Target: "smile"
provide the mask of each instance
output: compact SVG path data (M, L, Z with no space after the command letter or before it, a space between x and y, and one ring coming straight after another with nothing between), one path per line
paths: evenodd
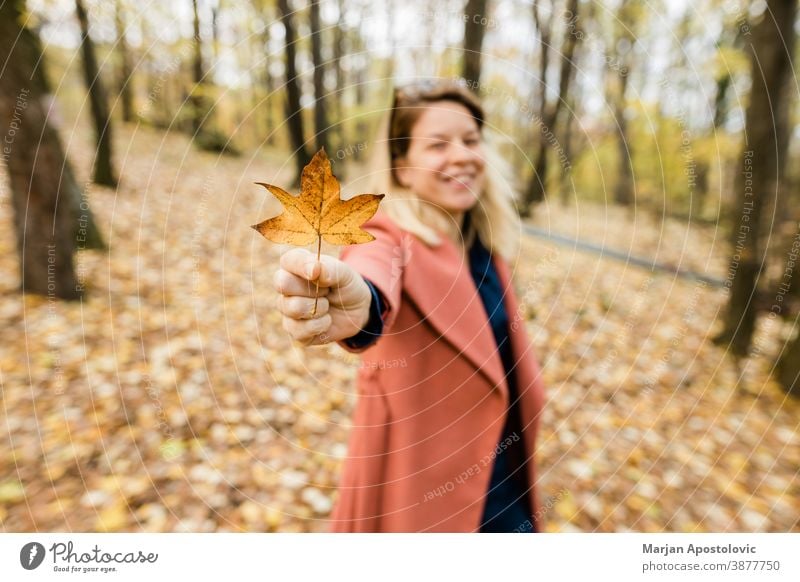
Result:
M457 185L470 186L476 178L476 174L472 173L461 173L448 176L444 176L441 178L443 182L450 184Z

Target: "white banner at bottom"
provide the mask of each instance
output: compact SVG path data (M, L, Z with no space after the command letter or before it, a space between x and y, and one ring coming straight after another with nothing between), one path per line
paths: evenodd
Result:
M0 534L0 580L74 580L123 581L162 580L189 575L191 580L241 581L254 580L319 580L324 582L467 580L626 580L746 580L772 582L800 580L800 534L546 534L526 535L504 534L28 534Z

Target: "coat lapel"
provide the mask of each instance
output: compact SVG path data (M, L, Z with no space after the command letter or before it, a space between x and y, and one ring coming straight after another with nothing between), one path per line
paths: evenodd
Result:
M507 387L502 363L486 312L471 275L468 264L452 242L445 238L441 245L431 247L414 238L404 273L404 286L410 299L418 307L424 318L439 334L446 341L475 366L478 371L495 387L507 394Z

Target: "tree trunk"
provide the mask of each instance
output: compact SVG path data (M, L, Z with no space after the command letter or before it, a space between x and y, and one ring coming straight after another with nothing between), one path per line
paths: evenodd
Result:
M58 190L65 193L73 218L72 230L74 234L76 244L79 249L104 250L106 246L87 199L85 198L75 177L73 170L66 157L61 141L58 127L51 126L55 139L44 142L41 147L53 148L53 157L63 160ZM32 73L32 78L39 88L46 118L50 108L57 106L46 71L46 62L38 36L32 34L27 37L35 54L38 65Z
M274 87L272 75L269 69L270 58L267 56L263 73L263 82L266 94L264 105L265 109L265 121L267 129L266 140L268 145L274 145L275 141L275 126L273 106L274 92Z
M547 75L549 68L549 55L553 14L552 1L548 19L543 21L541 11L541 0L534 0L533 7L533 18L538 40L540 54L539 59L539 70L537 91L534 99L539 105L538 118L528 133L529 138L526 150L540 149L542 137L540 131L544 126L547 115ZM532 213L533 205L544 200L544 188L539 171L540 160L538 155L533 158L533 171L520 203L519 210L521 216L528 217ZM538 139L534 138L538 134Z
M89 26L87 13L82 0L76 0L76 11L81 31L81 47L83 58L83 70L90 101L91 111L96 137L97 148L94 163L93 181L98 184L116 187L117 181L112 165L112 129L106 94L99 72L93 43L89 34Z
M264 89L267 94L264 104L264 122L267 126L267 144L271 145L275 145L275 112L273 106L275 95L275 85L272 79L272 74L269 69L270 57L268 54L264 65Z
M791 56L793 52L795 39L794 24L798 0L768 0L762 20L753 27L751 37L746 40L751 57L752 86L745 124L745 144L742 156L743 170L736 173L736 214L733 218L732 231L734 254L730 268L734 274L722 332L714 339L719 343L728 344L735 355L744 356L748 353L756 321L755 297L767 250L761 240L761 216L780 198L789 138L789 86L792 79Z
M125 28L125 16L123 12L122 0L116 0L115 7L115 23L118 49L119 53L119 61L118 82L119 92L122 108L122 117L124 122L131 122L135 119L133 98L132 73L130 58L130 52L127 42Z
M211 91L213 83L209 81L206 75L206 67L203 57L203 43L200 31L200 20L197 0L192 0L194 37L194 57L192 65L192 73L194 84L188 100L192 108L191 123L191 128L193 132L193 143L201 150L221 153L235 156L239 154L238 150L231 144L229 136L222 132L219 127L214 124L214 100Z
M344 0L338 0L337 5L339 13L339 21L335 27L334 32L334 41L333 45L334 55L333 60L335 69L336 87L335 99L337 120L334 125L336 138L336 147L340 149L344 150L346 146L345 127L344 122L345 118L344 103L344 92L346 85L344 77L343 65L342 60L345 53L345 35L343 27L345 4Z
M789 344L782 354L777 365L778 379L785 391L796 398L800 398L800 333Z
M464 12L464 39L462 76L478 94L482 65L481 61L483 40L485 32L485 22L487 22L487 0L468 0Z
M627 93L633 60L633 46L636 41L636 36L634 28L636 23L632 13L634 8L630 0L623 0L617 10L616 17L618 23L619 33L615 40L617 61L619 65L618 70L610 69L609 73L616 76L617 92L613 97L615 122L617 126L616 136L617 154L617 181L614 187L614 203L625 206L633 206L635 202L635 194L633 181L632 158L627 120L625 115L627 102Z
M60 171L58 189L59 193L64 192L64 198L68 201L73 219L73 224L72 228L77 246L81 249L101 250L106 248L104 241L88 202L85 198L76 180L71 166L66 158L57 127L51 126L55 139L43 140L41 148L52 148L54 158L63 160ZM46 70L46 62L38 36L26 30L23 34L26 42L30 43L30 50L34 52L37 64L31 74L31 81L35 83L46 118L50 109L58 105L52 94L51 86ZM24 7L24 1L19 4Z
M286 85L287 98L286 105L286 115L291 144L295 154L297 173L295 182L298 182L303 169L311 160L305 144L302 111L300 103L300 97L301 93L296 70L296 34L291 16L292 12L288 4L288 0L277 0L281 21L285 29Z
M562 132L563 138L562 138L564 157L566 164L562 169L559 182L560 197L562 206L565 207L569 206L572 196L575 194L571 178L574 147L573 140L575 136L573 127L576 116L575 109L579 100L577 99L569 99L570 111L564 114L567 116L563 124Z
M565 34L562 45L562 60L559 75L559 94L554 103L549 104L546 96L547 50L543 45L543 60L540 71L543 81L540 97L541 101L541 120L540 133L537 152L534 162L534 172L530 179L526 193L526 198L522 210L523 216L529 216L533 205L545 199L544 187L548 169L548 156L550 148L560 144L552 142L558 134L557 128L559 116L563 104L569 97L569 90L573 74L575 49L579 35L575 25L577 21L578 0L568 0L567 9L564 13L566 24ZM549 43L549 32L546 37L542 36L543 42ZM550 27L552 17L545 26ZM537 11L536 21L540 22Z
M65 162L58 135L46 122L45 89L36 70L41 55L37 38L33 32L21 26L25 12L24 0L0 2L0 51L6 58L4 71L0 78L0 125L8 129L1 157L8 167L21 274L21 291L55 298L74 299L81 297L82 290L75 273L73 259L75 249L74 222L66 197L61 197L62 205L58 205L61 184L53 182L60 176Z
M727 71L716 81L716 90L714 108L713 127L715 130L721 127L724 123L727 117L728 111L727 100L728 92L731 87L732 79L731 73Z
M219 22L219 12L220 8L218 4L212 6L212 53L214 57L214 61L212 64L212 68L219 60L219 45L220 41Z
M364 119L364 107L366 103L367 71L368 64L365 66L359 66L354 70L350 69L353 80L351 85L354 87L354 108L357 113L354 134L359 143L370 133L369 123ZM364 41L360 34L354 34L351 39L352 45L352 53L360 53L365 50ZM359 162L363 160L362 148L356 148L354 155L354 161ZM364 11L363 7L358 7L358 16L360 21Z
M785 320L793 324L795 337L784 348L779 356L776 367L777 377L782 386L787 393L800 399L800 313L800 282L796 273L796 265L799 258L797 244L799 233L785 245L784 258L783 278L778 281L773 297L783 296L783 309L781 313Z
M397 53L397 41L395 37L396 5L392 0L386 0L385 8L387 16L386 21L387 28L385 33L388 37L390 45L389 57L386 60L386 70L384 76L390 87L394 87L395 67L396 69L395 56ZM427 30L430 26L430 22L434 20L435 16L423 20L423 28ZM430 46L430 43L426 44L423 39L422 46ZM425 74L421 71L417 71L418 75ZM367 65L370 70L372 68ZM412 52L412 59L414 57Z
M631 154L627 120L625 116L627 87L630 73L630 69L627 64L623 71L619 71L619 93L614 102L614 112L617 129L615 133L617 145L618 178L614 188L614 200L617 205L630 206L634 203L634 192Z
M259 56L263 55L264 61L260 74L256 73L257 80L253 89L254 106L259 114L255 116L256 123L254 124L259 145L265 140L267 145L275 145L275 130L273 118L273 80L270 68L272 61L270 53L270 29L269 25L274 19L273 4L269 2L259 0L254 2L254 8L261 17L260 28L260 34L252 35L256 48L255 53L251 55L252 62L257 62ZM263 127L260 112L263 108ZM265 96L261 99L262 90Z
M205 115L204 96L204 66L202 52L202 42L200 32L199 14L197 0L192 0L194 39L193 37L194 58L192 68L194 85L191 96L192 114L192 128L196 138L203 128Z
M324 148L328 153L332 155L328 135L329 130L326 111L325 69L322 54L322 36L320 16L319 0L311 0L309 12L310 16L311 42L313 69L313 83L315 96L314 117L317 150Z
M709 182L710 166L707 160L701 159L695 160L695 181L694 196L691 202L689 212L690 220L701 222L709 191Z
M689 213L690 220L703 220L703 213L709 193L709 178L711 167L707 160L700 158L695 161L696 167L695 195L691 201ZM712 131L714 135L721 130L727 119L729 108L728 102L733 79L730 71L726 68L716 80L716 88L714 102L714 113L712 123ZM724 26L717 43L718 47L727 45L740 46L742 37L742 27L736 26L737 33L731 36L731 26ZM679 46L685 46L684 41ZM684 66L689 65L685 61Z

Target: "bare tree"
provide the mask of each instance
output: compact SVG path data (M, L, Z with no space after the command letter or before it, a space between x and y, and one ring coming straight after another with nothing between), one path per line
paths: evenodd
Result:
M756 298L759 280L766 257L766 245L761 241L762 217L782 194L783 180L790 131L789 116L789 84L793 81L791 57L793 53L795 38L794 26L798 0L768 0L766 9L760 21L752 27L752 35L745 42L751 61L752 89L746 115L742 160L748 172L738 172L736 180L736 204L732 224L732 240L735 251L730 268L734 273L722 332L714 339L718 342L728 344L734 354L742 356L748 353L756 321ZM787 365L784 359L782 377L790 377L800 364Z
M91 113L95 131L97 148L94 163L93 182L112 187L117 186L117 180L112 164L112 128L106 93L99 71L93 43L89 33L88 15L82 0L76 0L76 11L81 31L81 47L83 58L83 72L90 100Z
M253 64L263 58L263 64L254 75L253 98L253 113L258 113L263 109L263 115L254 115L255 120L254 129L259 140L265 139L267 144L273 145L275 140L275 124L273 118L273 93L275 89L271 70L272 60L270 53L270 24L274 18L274 3L270 0L252 0L253 7L257 18L255 29L259 32L248 36L253 40L249 57Z
M720 70L715 79L715 88L713 106L713 114L710 132L712 136L723 129L729 114L733 77L730 68L726 65ZM695 161L696 166L695 171L696 178L694 192L691 202L689 216L693 220L703 220L710 187L709 180L711 165L708 159L699 156ZM741 47L743 36L743 28L730 22L724 23L716 43L718 50L730 47ZM692 32L689 27L695 22L693 9L688 9L682 27L682 38L688 38ZM679 65L685 67L690 65L687 55L683 48L685 43L682 39L679 44L681 48Z
M359 54L363 57L357 60L358 65L350 68L350 74L352 77L352 82L348 84L353 86L355 110L359 113L356 118L355 131L355 136L364 136L369 134L369 124L362 113L364 109L367 99L367 87L368 65L363 65L364 61L363 56L365 51L364 39L357 27L352 33L350 40L350 54ZM362 148L356 148L353 157L355 161L361 161L362 157ZM356 20L361 21L364 9L363 5L357 5L358 17ZM389 63L393 63L393 59L389 59ZM390 39L394 44L394 38Z
M565 23L565 30L561 48L561 64L559 74L559 92L553 104L548 102L546 82L553 15L552 8L547 19L543 21L539 9L539 1L534 6L534 18L541 42L542 59L540 66L541 87L539 96L540 102L540 118L541 128L537 152L534 162L534 170L525 193L525 200L520 210L523 216L530 216L533 204L543 201L545 194L545 182L548 170L548 152L555 146L551 141L558 134L557 127L560 112L564 103L569 99L569 92L573 74L575 49L580 35L577 27L578 17L578 0L568 0L567 9L564 13ZM555 148L564 147L556 143ZM550 140L545 136L552 136Z
M783 352L778 362L777 369L778 379L785 391L795 397L800 398L800 335L796 335Z
M562 114L563 120L560 125L562 138L561 143L563 150L563 162L559 183L560 195L562 206L568 206L573 195L575 194L571 178L574 153L584 150L587 139L585 135L577 134L574 127L577 116L577 108L581 100L576 87L570 91L569 96L564 106L566 110ZM574 80L577 68L572 66L570 73ZM579 61L580 57L575 55L574 59Z
M219 61L219 53L220 35L219 24L220 2L212 3L211 9L212 15L211 24L212 22L212 49L215 61Z
M333 56L333 65L335 68L336 90L336 99L335 97L337 122L334 124L336 136L336 147L343 149L346 144L345 140L344 125L345 112L343 107L344 103L344 89L346 85L343 67L343 58L346 48L346 37L343 25L345 9L345 4L344 0L337 0L337 6L339 14L339 20L334 29Z
M287 0L277 0L277 4L283 26L285 30L286 84L287 99L286 104L286 114L291 144L294 150L297 170L296 180L299 180L303 167L309 163L311 159L305 144L304 131L300 98L301 93L296 68L296 31L293 24L292 13Z
M189 96L189 102L192 108L191 116L194 145L203 150L235 155L239 153L230 140L214 123L212 94L214 85L209 80L203 55L203 39L200 31L201 27L198 0L192 0L194 37L193 42L194 52L192 66L192 74L194 85Z
M631 151L626 113L628 88L633 62L634 45L636 41L635 27L637 19L636 14L639 8L630 0L622 0L616 15L616 29L615 46L617 66L609 69L609 74L613 77L612 86L616 83L616 89L610 97L614 114L614 120L617 126L615 134L617 147L617 179L614 189L614 201L618 204L626 206L634 205L635 199Z
M313 81L315 97L314 116L314 121L316 137L316 149L325 149L330 152L330 146L328 136L329 130L326 109L325 70L322 54L322 37L319 0L310 0L309 19L311 34L311 46L313 67Z
M462 77L469 82L472 87L478 88L481 76L482 62L482 48L487 18L487 0L467 0L464 12L464 37Z
M3 160L8 166L20 269L22 291L66 299L75 299L81 296L81 289L74 270L73 255L76 249L73 215L68 196L59 197L64 185L62 169L66 163L58 134L47 122L46 89L36 68L42 56L38 39L33 31L24 26L25 0L0 2L0 50L6 57L3 73L0 77L0 124L9 130L6 134Z
M192 0L194 37L193 42L194 53L193 57L192 67L194 86L191 96L192 114L192 128L196 136L202 131L205 119L207 113L205 105L205 70L202 51L202 38L200 32L200 24L198 6L197 0Z
M124 11L123 0L116 0L115 5L115 24L117 40L117 49L119 54L118 87L122 108L122 117L124 122L131 122L135 120L133 97L133 81L131 63L130 50L127 43L126 31L126 20Z

